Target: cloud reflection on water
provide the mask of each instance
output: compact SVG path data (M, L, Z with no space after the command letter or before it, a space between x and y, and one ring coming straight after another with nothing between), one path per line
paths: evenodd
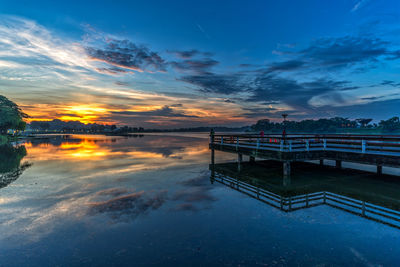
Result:
M180 170L186 166L208 164L208 152L207 139L167 136L146 136L142 138L134 138L85 135L72 135L68 136L53 136L49 138L35 139L25 142L27 155L24 160L35 163L12 186L1 189L0 210L0 245L5 239L21 240L16 243L36 242L69 225L81 224L92 227L92 220L111 223L127 223L138 219L138 217L158 210L168 202L167 210L177 202L189 203L195 201L184 197L188 193L181 192L181 199L172 200L165 189L170 185L183 174ZM194 188L195 194L200 202L202 197L210 199L200 188ZM175 191L176 181L173 185L171 196ZM178 183L178 187L184 184Z
M143 214L151 210L155 210L161 207L166 200L167 192L165 189L158 192L144 192L146 191L133 192L128 194L124 194L124 189L118 188L112 188L97 192L97 195L106 196L112 196L113 198L101 201L92 202L88 203L88 214L93 215L106 213L114 220L122 221L125 220L131 220L142 214ZM129 191L126 189L125 193Z

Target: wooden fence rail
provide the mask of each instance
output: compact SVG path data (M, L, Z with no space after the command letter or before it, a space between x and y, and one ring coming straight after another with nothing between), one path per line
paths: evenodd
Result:
M400 136L394 135L338 135L332 134L326 135L296 134L292 134L284 136L280 135L268 135L262 136L258 135L216 134L210 136L210 143L228 146L250 148L260 150L266 150L288 152L321 151L334 151L376 154L394 156L400 156Z

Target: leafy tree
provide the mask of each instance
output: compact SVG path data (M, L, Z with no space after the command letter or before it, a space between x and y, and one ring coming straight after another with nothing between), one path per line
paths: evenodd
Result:
M361 118L359 119L356 120L356 121L361 124L362 127L366 127L372 120L373 119L367 118L369 119Z
M8 129L23 130L25 129L26 125L26 124L23 120L23 118L27 118L29 116L28 115L21 111L21 110L18 106L18 105L8 99L4 96L0 95L0 134L6 134Z
M382 120L379 122L379 126L385 131L389 131L389 132L393 131L398 130L400 129L400 121L399 117L393 117L387 120Z

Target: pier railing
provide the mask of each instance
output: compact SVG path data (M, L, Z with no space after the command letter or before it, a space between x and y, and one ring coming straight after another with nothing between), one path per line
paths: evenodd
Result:
M281 135L267 135L263 136L251 134L216 134L210 136L210 143L236 147L242 147L260 150L267 150L287 152L330 151L337 151L361 153L400 156L400 135L354 135L332 134L290 134L285 136Z
M238 191L285 212L289 212L321 205L327 205L362 217L400 229L400 211L394 210L370 203L345 196L325 191L318 192L294 196L284 197L264 189L224 175L216 173L212 178L215 181L230 187Z

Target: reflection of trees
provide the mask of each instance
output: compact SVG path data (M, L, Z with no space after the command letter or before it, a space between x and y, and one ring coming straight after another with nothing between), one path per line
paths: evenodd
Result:
M31 166L31 164L26 162L21 165L21 161L27 154L25 146L19 146L15 147L11 145L7 144L8 145L1 145L0 148L0 188L6 187L9 184L16 180L22 174L24 170Z

